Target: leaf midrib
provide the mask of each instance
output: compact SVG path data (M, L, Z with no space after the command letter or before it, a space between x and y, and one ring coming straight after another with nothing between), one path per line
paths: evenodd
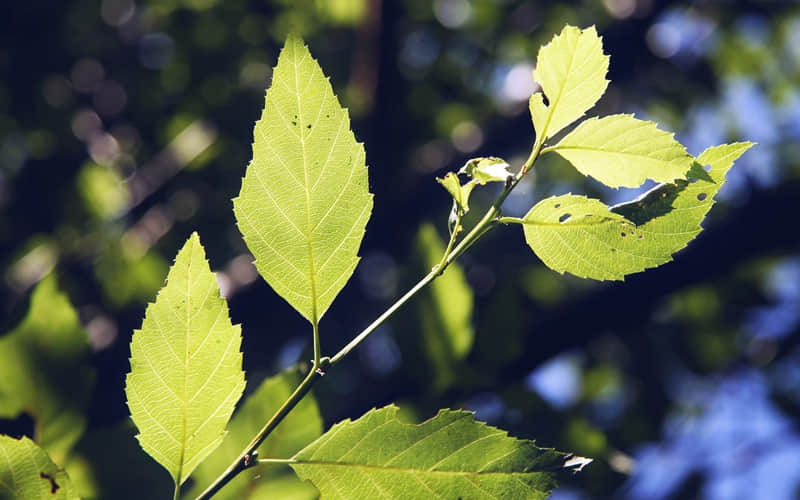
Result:
M305 237L308 256L309 278L311 293L311 315L310 322L316 327L318 322L317 311L317 305L316 276L314 263L313 240L312 236L313 226L311 218L311 192L309 188L309 173L308 171L306 143L302 127L303 119L303 114L302 101L300 97L299 78L298 70L300 62L297 58L296 41L293 50L293 56L295 87L295 94L298 110L299 138L301 146L303 162L304 185L303 188L305 193L306 205L306 232ZM312 69L309 79L314 79L314 73ZM307 55L303 54L303 59Z
M180 444L181 448L176 479L176 489L182 483L182 479L187 445L187 432L188 394L188 385L189 363L190 359L189 350L189 344L191 332L191 303L192 297L191 293L192 289L192 264L195 245L193 241L189 249L189 259L186 274L186 282L185 325L186 327L184 337L184 358L183 389L181 423L181 439Z
M507 475L518 475L541 474L547 472L543 470L523 471L458 471L442 470L416 469L407 467L387 466L370 464L330 461L322 460L297 460L293 462L289 462L289 465L310 466L343 467L350 467L370 470L393 471L401 473L426 474L439 475L478 476Z

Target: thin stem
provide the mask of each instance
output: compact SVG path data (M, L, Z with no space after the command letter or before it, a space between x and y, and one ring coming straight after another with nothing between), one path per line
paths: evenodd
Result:
M395 312L417 293L440 274L440 270L437 265L429 273L374 321L369 325L350 342L337 353L330 358L330 364L334 365L339 362L343 358L384 322Z
M461 215L460 211L457 213L453 231L451 232L449 241L442 257L442 258L435 268L441 274L447 266L447 259L456 241L460 226L461 220Z
M197 500L209 499L239 473L257 463L253 454L264 440L302 399L316 382L322 376L329 363L329 358L322 358L319 364L314 365L302 382L258 433L237 458L205 491L198 496Z
M316 368L320 364L321 356L321 344L320 340L318 320L316 320L312 322L313 332L313 364Z
M268 464L284 464L286 465L296 463L296 460L290 459L281 459L271 458L267 458L265 459L258 459L257 462L261 464L261 463Z
M511 217L500 217L495 220L499 223L507 224L511 223L518 224L524 224L525 220L521 218Z
M179 500L180 498L180 484L177 482L176 481L174 489L173 500Z

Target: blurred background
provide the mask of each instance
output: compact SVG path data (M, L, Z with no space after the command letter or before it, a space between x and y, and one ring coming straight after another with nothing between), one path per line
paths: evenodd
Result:
M554 499L792 499L800 492L800 235L792 219L800 193L800 6L796 2L611 0L549 2L506 0L92 0L71 2L33 0L0 3L0 303L3 332L11 331L27 311L31 290L44 276L54 273L91 342L87 362L95 377L82 404L87 435L99 436L129 420L123 391L131 336L162 283L174 255L192 231L198 230L236 323L241 323L248 387L310 356L310 326L258 277L234 222L232 204L251 154L252 135L282 40L291 29L303 35L350 114L356 137L365 144L375 208L362 246L360 266L321 324L323 351L333 354L437 262L452 200L434 180L476 156L501 156L518 168L534 138L526 101L537 88L530 76L538 49L566 24L597 27L611 60L609 90L590 114L633 113L675 133L693 155L722 142L749 140L760 143L735 164L701 235L667 265L618 283L599 283L556 274L538 262L516 227L491 232L433 287L384 326L314 389L325 425L395 401L411 416L423 420L442 407L463 407L514 435L596 459L554 493ZM546 156L507 202L507 215L521 216L541 197L569 192L585 193L611 204L638 196L640 190L611 190L583 177L561 159ZM164 476L129 435L113 445L138 457L142 470L128 464L129 493ZM4 415L0 427L16 436L31 431L32 419ZM493 187L473 194L475 214L493 198Z

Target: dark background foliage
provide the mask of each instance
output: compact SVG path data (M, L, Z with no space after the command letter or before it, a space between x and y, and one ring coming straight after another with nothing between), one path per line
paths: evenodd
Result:
M800 9L791 2L618 0L553 2L502 0L199 0L50 2L35 0L0 4L0 247L3 332L23 315L32 285L53 269L77 309L92 342L97 381L89 409L89 430L97 432L127 418L123 388L131 335L165 277L170 261L192 230L198 230L244 336L245 367L251 383L309 356L310 328L256 275L233 219L231 203L251 155L252 130L283 38L292 29L304 37L352 115L356 137L365 143L375 207L362 247L360 267L321 323L323 350L333 353L426 271L413 255L419 226L429 221L444 235L451 201L434 179L477 155L500 156L519 166L534 137L526 106L537 49L566 24L596 25L611 58L610 89L592 113L632 112L676 133L694 155L720 142L749 139L760 143L735 165L702 234L670 264L619 283L588 282L547 271L525 245L517 227L493 232L460 261L475 295L473 348L466 360L443 363L424 338L421 314L438 314L413 302L314 389L328 424L395 400L421 419L446 406L476 410L479 418L540 443L596 458L595 462L557 491L553 498L795 498L800 484L800 325L800 263L797 224L791 222L800 190L797 138L800 134ZM508 202L509 215L520 215L542 196L582 191L612 203L637 196L638 190L610 190L582 177L564 162L548 158ZM29 433L29 418L0 422L11 434Z

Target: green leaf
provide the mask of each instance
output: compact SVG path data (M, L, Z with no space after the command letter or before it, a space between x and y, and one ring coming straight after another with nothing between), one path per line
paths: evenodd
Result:
M462 215L469 211L469 207L468 202L471 192L475 186L475 182L470 181L462 185L459 180L458 175L452 172L448 172L443 178L436 178L437 181L450 193L454 200L457 210L460 210Z
M216 279L210 269L197 233L193 233L179 252L156 301L148 306L141 329L134 332L131 344L131 371L126 378L126 390L131 416L139 430L138 439L144 450L169 471L177 485L182 484L200 462L220 444L225 434L225 427L245 386L240 348L241 336L240 327L230 324L227 303L220 296Z
M529 104L538 142L542 142L579 118L596 103L606 90L609 81L605 79L609 63L609 57L603 53L602 42L593 26L583 30L567 25L551 42L540 48L533 76L540 85L549 103L545 105L542 93L536 93L531 96Z
M234 414L228 426L228 434L222 444L198 467L193 475L195 485L188 496L196 497L231 463L237 458L244 448L300 383L302 373L296 367L264 380L258 388L244 400L243 404ZM307 394L258 448L259 458L286 458L322 435L323 425L316 401L312 394ZM307 483L300 481L286 465L261 464L241 472L214 497L220 500L239 499L276 498L276 494L265 496L275 485L280 484L286 495L291 491L307 498L316 498L316 490Z
M610 187L638 187L648 179L658 182L670 182L683 177L693 162L693 158L687 153L684 147L673 138L673 134L659 130L653 122L639 120L630 115L621 114L601 118L592 118L582 122L556 145L545 151L555 151L574 165L582 174L591 176Z
M673 253L683 247L697 235L702 229L700 225L713 204L715 196L724 183L726 175L737 159L755 144L751 142L740 142L708 148L700 155L686 174L688 181L677 181L673 184L664 184L657 186L635 200L611 207L612 211L624 216L637 225L639 230L645 231L645 235L663 242L670 247Z
M83 433L86 425L85 411L94 383L94 371L90 364L90 346L88 336L81 326L77 313L66 296L58 290L55 275L49 275L38 284L32 293L28 312L20 324L10 332L0 338L0 418L14 419L25 413L34 419L34 439L59 463L63 463L69 451Z
M505 160L495 157L480 157L468 160L465 164L459 171L459 173L468 175L481 185L485 185L488 182L506 182L507 178L512 175L508 170L509 165Z
M536 447L533 442L509 437L506 432L474 420L473 413L459 410L441 410L435 417L417 425L404 423L398 419L398 407L388 406L367 413L356 421L345 420L336 424L320 438L296 454L292 466L301 478L310 480L326 499L374 498L399 499L435 498L451 499L545 498L556 485L555 472L573 467L568 464L569 455Z
M65 472L57 467L44 450L26 437L18 440L8 436L0 435L0 500L14 500L19 499L32 500L36 499L63 500L80 499Z
M471 324L474 299L472 290L460 265L454 262L449 265L446 271L421 292L415 303L417 309L416 316L418 323L416 330L420 332L424 353L434 368L432 384L434 391L440 391L455 382L458 376L458 365L470 352L474 339L474 331ZM445 246L432 225L426 223L421 226L417 234L414 249L414 258L422 270L428 270L439 263L445 250Z
M708 148L687 173L690 180L660 185L638 199L611 209L598 200L570 194L545 199L532 208L522 220L526 241L543 262L553 270L600 280L622 280L624 276L663 264L672 260L672 255L693 239L701 230L700 224L713 203L713 198L723 183L725 175L735 160L750 147L753 143L736 143ZM707 173L700 165L711 165Z
M267 91L264 111L254 130L253 159L247 169L239 197L234 200L234 211L242 234L255 259L256 268L273 289L313 324L317 323L351 275L359 259L357 254L372 207L372 196L369 192L363 145L356 142L350 127L348 114L339 104L326 77L301 40L291 35L281 52L273 76L272 87Z

